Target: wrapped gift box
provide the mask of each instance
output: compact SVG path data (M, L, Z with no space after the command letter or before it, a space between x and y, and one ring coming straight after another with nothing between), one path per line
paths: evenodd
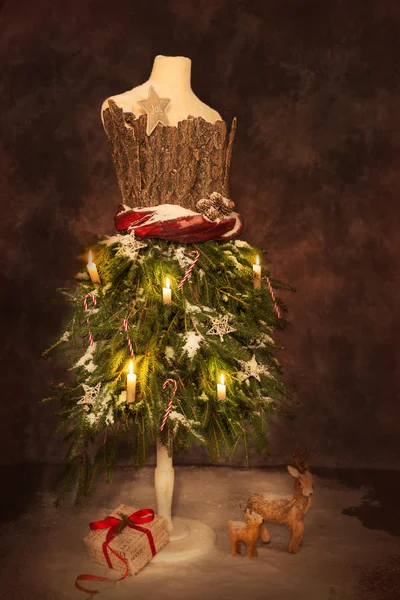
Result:
M126 526L120 534L119 534L110 542L109 547L117 552L127 561L128 570L130 575L138 573L153 557L147 534L130 527ZM101 565L109 567L103 550L103 543L105 542L108 531L107 529L99 529L91 531L83 540L88 549L92 561ZM165 519L162 517L155 515L153 521L139 526L148 530L152 533L156 554L168 543L169 539ZM137 511L138 509L134 507L125 505L120 505L109 515L120 519L122 514L128 516ZM110 551L108 553L113 569L120 571L125 571L125 564Z

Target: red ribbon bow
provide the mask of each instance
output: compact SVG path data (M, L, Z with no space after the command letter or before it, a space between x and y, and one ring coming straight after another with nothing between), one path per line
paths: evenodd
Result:
M107 516L105 519L92 522L89 525L92 530L104 529L108 529L105 541L102 546L105 558L110 569L114 569L113 568L109 554L111 552L125 564L125 572L120 578L116 579L86 574L82 574L77 577L75 583L75 587L79 590L94 595L100 592L98 590L90 590L79 585L78 581L94 581L113 582L120 581L126 578L128 574L128 565L127 560L116 551L109 546L111 542L119 533L122 524L131 528L139 531L147 535L151 551L153 557L156 553L155 545L152 534L149 529L139 526L153 521L155 512L151 509L142 509L133 513L123 520L112 516Z

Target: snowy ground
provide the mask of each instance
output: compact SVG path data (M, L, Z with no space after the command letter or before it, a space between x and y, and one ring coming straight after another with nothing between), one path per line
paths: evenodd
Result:
M216 548L208 555L193 562L174 564L150 564L135 577L131 577L117 585L104 584L98 598L114 600L173 600L262 600L394 600L400 598L400 545L397 516L392 513L397 506L394 479L392 492L386 492L387 506L382 506L382 500L371 491L369 502L364 499L370 485L346 484L338 478L316 475L316 491L313 506L307 514L305 540L299 554L293 556L287 552L289 536L285 526L273 524L269 527L272 543L258 547L258 558L230 557L226 519L241 520L240 506L255 491L292 492L293 480L284 469L239 469L223 467L175 467L174 511L176 515L200 520L212 527L217 534ZM87 534L89 521L104 517L120 503L156 508L152 467L146 467L137 474L123 467L117 471L112 485L100 484L95 494L84 506L53 508L53 494L48 491L49 481L39 484L39 491L26 496L27 506L19 515L16 507L22 505L24 497L19 497L7 514L15 516L8 521L4 511L2 524L0 598L18 600L29 598L35 600L85 599L86 595L74 589L75 576L83 572L104 575L111 573L89 562L82 539Z

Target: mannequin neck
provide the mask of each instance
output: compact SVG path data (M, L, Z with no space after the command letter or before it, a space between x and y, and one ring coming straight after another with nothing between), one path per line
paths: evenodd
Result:
M169 85L170 87L180 91L191 91L191 85L190 81L191 73L191 60L185 57L171 57L159 55L154 60L153 68L150 76L150 80L156 83Z

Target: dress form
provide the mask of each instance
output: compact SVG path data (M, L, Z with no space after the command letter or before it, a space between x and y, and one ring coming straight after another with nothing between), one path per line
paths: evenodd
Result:
M149 80L127 92L107 98L102 107L102 118L107 135L107 114L104 118L105 111L110 112L110 100L114 101L119 112L130 113L135 120L145 114L144 109L137 103L149 96L150 85L160 98L170 99L166 112L170 126L177 127L179 122L186 120L188 117L201 118L208 123L207 127L212 127L217 121L221 121L220 127L226 128L219 113L200 101L193 92L190 85L191 62L189 58L156 56ZM157 514L165 518L171 543L161 553L153 558L153 562L175 562L208 553L215 543L215 534L207 525L192 519L172 518L172 504L174 485L174 473L172 456L168 456L167 448L157 440L156 449L157 462L155 472L155 486L157 505ZM160 153L155 152L156 178L162 177L159 171ZM132 125L125 122L118 132L128 131ZM130 185L131 179L127 177L127 184ZM140 176L136 176L136 181L140 182ZM219 162L214 157L213 164ZM148 201L152 200L151 193ZM128 146L124 146L125 152Z
M118 106L126 112L131 112L137 117L146 113L137 102L148 97L150 86L152 86L160 97L169 98L170 102L166 110L170 125L177 126L178 122L186 119L190 116L195 117L202 117L206 122L214 123L222 118L219 113L204 103L192 92L190 79L191 75L191 59L184 57L171 57L159 55L155 58L150 78L146 82L122 94L111 96ZM102 113L108 106L108 99L102 104Z
M232 120L231 130L217 112L199 100L191 90L190 81L191 62L188 58L159 56L155 59L151 76L147 82L127 92L108 98L102 105L102 119L115 167L122 198L115 220L117 231L133 232L139 237L158 237L182 243L195 243L210 240L226 241L239 235L243 227L243 220L234 210L234 204L230 199L229 179L236 126L236 118ZM155 125L153 115L160 110L162 106L162 119ZM175 205L193 212L177 211L167 205ZM152 104L158 96L159 104ZM223 208L220 203L226 201Z

